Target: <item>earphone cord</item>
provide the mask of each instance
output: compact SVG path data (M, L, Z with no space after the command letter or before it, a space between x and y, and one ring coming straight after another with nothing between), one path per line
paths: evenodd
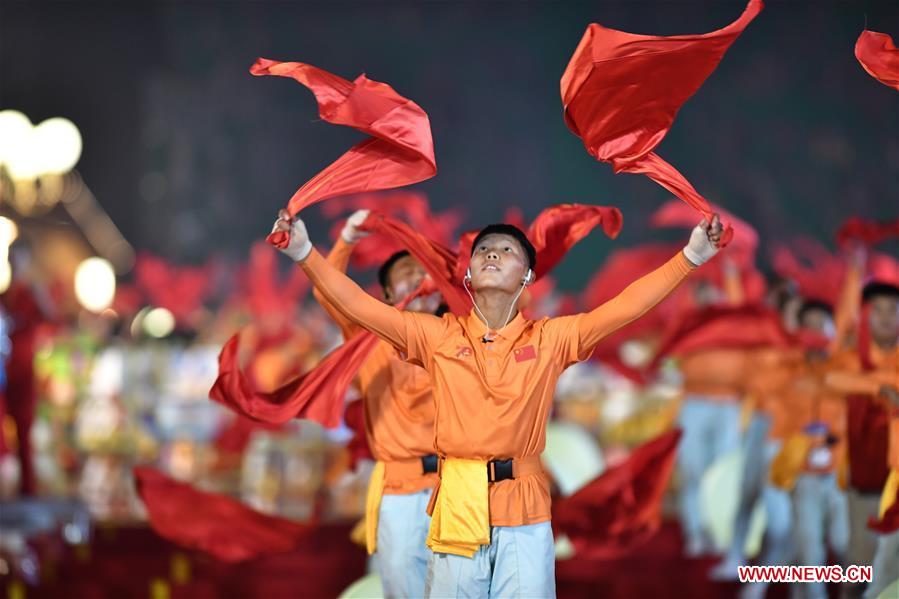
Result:
M499 329L493 330L491 328L488 320L480 310L468 287L468 280L467 278L463 280L463 285L473 304L474 308L477 313L488 327L488 333L497 332L506 326L511 318L515 306L527 284L526 280L523 281L520 288L510 304L506 319L503 325ZM487 338L486 333L484 338Z

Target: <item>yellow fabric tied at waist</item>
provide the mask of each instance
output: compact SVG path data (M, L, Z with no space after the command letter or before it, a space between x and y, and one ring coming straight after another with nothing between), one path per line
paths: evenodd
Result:
M812 446L812 441L810 437L804 434L798 434L792 436L785 441L780 451L772 462L770 470L770 480L775 486L788 491L792 490L795 485L796 479L803 470L810 450Z
M487 472L487 461L481 460L447 458L441 462L440 480L432 498L430 509L432 517L426 544L434 553L446 553L468 557L472 557L482 545L490 545L489 502Z
M891 470L885 484L884 490L881 496L879 507L879 518L882 519L884 515L892 506L895 503L897 495L897 490L899 490L899 471L895 470Z
M370 480L367 492L365 508L365 542L367 553L370 555L376 551L376 544L378 523L380 506L383 493L385 477L385 464L381 461L377 461L374 467Z

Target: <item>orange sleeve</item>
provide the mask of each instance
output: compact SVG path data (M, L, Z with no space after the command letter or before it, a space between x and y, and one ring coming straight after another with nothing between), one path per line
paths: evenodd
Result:
M333 267L314 247L310 254L300 265L325 300L350 321L393 345L412 359L419 360L430 340L437 340L445 327L443 320L433 315L407 313L378 300L367 293L343 273Z
M830 389L845 395L857 394L870 395L878 395L881 388L887 385L899 387L899 381L896 374L882 371L861 372L839 371L828 372L825 378L825 385Z
M332 304L324 297L317 287L313 287L313 295L319 304L339 327L344 339L349 339L359 331L360 327L347 318ZM345 273L349 263L355 244L348 243L339 235L338 239L332 249L327 258L327 262L341 272Z
M689 262L682 252L678 254L656 270L644 276L627 287L616 297L591 311L577 316L577 354L580 359L585 359L602 339L613 332L640 317L668 296L696 267Z
M830 348L831 352L838 350L847 345L849 338L853 331L860 310L862 283L864 272L864 265L850 260L834 316L835 332Z
M731 260L727 259L722 264L723 271L724 289L728 304L735 306L742 305L745 301L745 294L741 274L739 268Z

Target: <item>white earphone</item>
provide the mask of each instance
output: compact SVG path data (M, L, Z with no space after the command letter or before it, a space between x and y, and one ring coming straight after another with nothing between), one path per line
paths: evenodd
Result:
M529 268L525 275L522 279L522 283L525 285L530 284L534 278L534 274L533 270ZM472 277L471 276L471 271L469 266L466 272L464 279L465 282L470 282Z

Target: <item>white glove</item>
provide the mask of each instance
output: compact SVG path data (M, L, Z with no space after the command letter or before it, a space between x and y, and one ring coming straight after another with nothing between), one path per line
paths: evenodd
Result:
M688 244L684 247L683 252L687 259L695 266L700 266L715 256L718 251L717 241L720 237L721 231L721 226L716 214L711 226L704 220L692 230Z
M341 237L348 243L353 244L366 237L371 233L367 231L363 231L359 229L362 223L366 220L370 213L369 209L362 209L353 213L347 220L341 232Z
M302 220L295 218L290 225L289 232L289 242L286 248L279 248L280 251L289 257L295 262L303 261L308 256L312 249L312 247L306 227ZM280 230L284 232L287 220L282 216L275 222L272 232Z

